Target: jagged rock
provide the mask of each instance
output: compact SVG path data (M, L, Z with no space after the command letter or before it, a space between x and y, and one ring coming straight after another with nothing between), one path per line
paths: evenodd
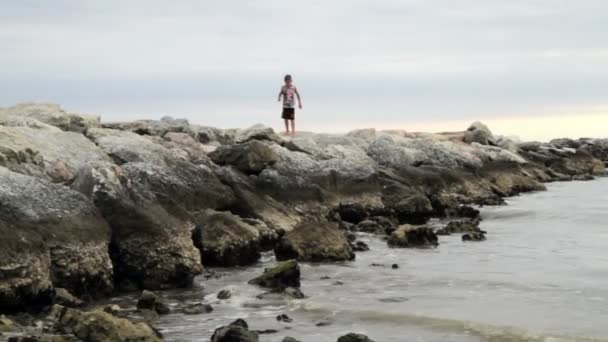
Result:
M154 311L159 314L166 314L170 313L170 309L167 304L163 303L157 295L153 291L143 290L138 300L137 305L138 310L149 310Z
M66 288L76 294L88 294L98 296L112 291L112 264L107 250L110 240L110 228L93 205L85 196L66 187L54 184L44 180L15 173L0 166L0 258L0 267L3 279L0 283L0 309L19 309L26 305L42 305L50 303L52 299L52 285Z
M285 234L275 248L275 254L278 260L296 259L302 261L311 261L315 262L324 261L336 261L353 260L355 256L343 231L341 231L336 223L330 223L315 222L311 223L304 223L299 225L291 231Z
M356 224L366 219L369 215L368 211L362 204L358 203L353 203L343 204L341 203L337 209L339 215L342 220L352 223Z
M428 197L412 188L396 182L389 182L382 190L382 200L386 208L392 210L400 223L424 223L434 212L431 202Z
M194 246L191 236L194 225L190 222L172 215L159 202L154 194L135 185L125 170L119 166L109 163L93 163L81 169L71 186L92 199L112 228L112 242L110 250L114 264L115 282L124 290L135 290L140 288L157 289L172 286L185 286L190 285L194 276L202 272L200 253Z
M284 289L290 287L300 288L300 269L296 260L290 260L288 261L280 262L270 268L265 269L263 274L249 281L250 284L254 284L263 287L279 289Z
M100 149L82 135L78 133L39 129L28 127L12 127L0 126L0 165L19 173L35 176L56 182L69 182L80 167L91 161L102 160L109 161L108 156Z
M363 334L349 333L349 334L342 336L338 338L337 342L374 342L373 340Z
M254 331L250 331L248 326L246 322L242 319L238 319L227 326L220 327L215 330L211 338L211 342L258 342L258 333Z
M481 231L477 232L473 232L462 235L462 241L482 241L486 240L485 234Z
M356 241L350 244L353 251L358 252L369 251L370 249L368 245L365 242L361 241Z
M56 327L60 332L73 334L80 339L86 341L107 341L128 342L132 341L153 342L162 341L162 336L158 332L148 325L144 323L133 323L126 319L117 317L108 313L98 310L89 311L87 312L55 305L51 314L57 322Z
M241 130L236 133L235 140L236 143L245 143L252 140L262 140L275 142L281 144L283 141L274 131L272 128L260 124L255 125L243 130Z
M448 235L456 233L463 233L476 232L480 231L479 226L479 219L461 219L463 220L451 221L444 227L436 231L436 235Z
M252 140L242 144L226 145L221 146L208 155L216 164L223 165L232 165L241 171L247 174L258 174L267 166L272 165L278 161L278 156L272 148L266 143L256 140Z
M470 126L465 133L464 140L467 143L474 143L472 142L478 143L482 145L486 145L495 144L495 140L493 135L489 128L484 124L477 121Z
M199 303L194 303L196 304L191 304L183 308L182 310L184 314L192 315L196 315L200 314L209 313L213 311L213 307L211 305L207 304Z
M162 137L171 132L177 133L190 132L190 127L189 122L185 119L176 119L169 117L164 117L159 120L138 120L130 122L117 122L103 123L100 127L135 133L135 134L142 135L157 136Z
M193 232L193 239L195 246L201 250L202 263L209 265L221 266L230 267L228 266L247 265L255 263L260 257L260 253L262 249L262 244L261 235L256 226L245 222L239 217L228 212L204 211L195 215L194 220L196 228Z
M53 301L56 304L74 308L82 306L84 302L70 293L69 291L63 288L55 288L55 291Z
M391 234L388 240L388 245L391 247L434 247L438 246L438 240L436 235L431 228L424 226L419 226L403 225Z
M57 127L62 130L66 131L83 132L92 127L96 127L100 125L100 116L83 115L70 113L65 112L59 105L51 103L39 103L29 102L19 104L0 111L0 115L29 118L34 119L40 122Z
M228 289L222 289L224 290L220 290L217 295L217 298L222 300L227 299L229 299L232 295L231 291Z
M15 322L8 318L4 315L0 315L0 335L4 332L14 332L19 330L18 326Z

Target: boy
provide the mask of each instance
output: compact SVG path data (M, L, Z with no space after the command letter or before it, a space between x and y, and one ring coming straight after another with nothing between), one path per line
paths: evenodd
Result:
M281 89L278 98L279 103L283 98L283 105L282 118L284 119L286 134L289 135L290 133L289 127L289 123L291 123L291 131L295 136L295 98L297 97L299 109L302 109L302 104L301 100L300 95L297 89L293 84L291 75L285 75L284 79L285 85L281 87Z

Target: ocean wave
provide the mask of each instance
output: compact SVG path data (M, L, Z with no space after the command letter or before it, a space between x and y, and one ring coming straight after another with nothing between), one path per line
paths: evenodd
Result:
M325 303L311 302L302 302L297 311L322 317L333 316L341 320L352 321L360 321L368 323L389 324L400 326L407 324L428 329L432 331L447 333L451 332L458 333L465 333L479 338L483 341L494 342L519 342L523 341L536 342L608 342L608 337L593 337L562 334L554 334L515 327L494 325L472 321L442 318L406 313L385 312L373 310L357 310L333 308Z

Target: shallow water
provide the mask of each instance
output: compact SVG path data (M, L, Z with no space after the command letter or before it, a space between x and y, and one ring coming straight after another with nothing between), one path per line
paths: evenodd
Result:
M481 228L488 231L488 241L463 243L458 235L440 237L440 246L436 249L389 249L384 241L375 236L363 235L362 239L370 245L372 251L358 253L356 261L339 264L302 265L302 291L309 297L302 300L267 299L261 300L255 298L262 290L246 282L274 262L272 255L266 255L258 265L237 270L215 270L224 276L214 279L199 279L197 288L167 293L168 297L184 302L207 301L214 306L214 313L190 316L175 314L163 317L159 326L168 341L208 340L214 329L237 318L245 318L253 330L276 329L278 333L261 335L261 341L281 341L284 336L292 336L302 341L335 342L339 336L349 332L365 333L377 342L430 341L608 341L608 177L589 182L548 183L548 191L507 199L508 206L482 208L483 221ZM218 290L230 288L234 296L224 302L214 298ZM276 322L275 317L283 312L295 320L291 323ZM400 264L398 269L390 268L393 263ZM319 322L331 323L317 328ZM371 266L372 262L386 266Z

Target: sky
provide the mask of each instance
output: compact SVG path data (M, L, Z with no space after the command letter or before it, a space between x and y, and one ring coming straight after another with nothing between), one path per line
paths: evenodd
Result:
M281 129L280 106L276 99L284 74L291 73L303 99L304 109L296 113L298 129L325 132L344 132L357 128L402 129L410 131L448 131L465 129L474 120L484 121L497 133L542 140L564 136L607 137L608 133L608 1L602 0L314 0L303 1L267 0L102 0L0 0L0 107L24 101L47 101L59 103L69 111L102 115L104 122L171 116L188 118L191 122L220 127L245 127L259 122Z

